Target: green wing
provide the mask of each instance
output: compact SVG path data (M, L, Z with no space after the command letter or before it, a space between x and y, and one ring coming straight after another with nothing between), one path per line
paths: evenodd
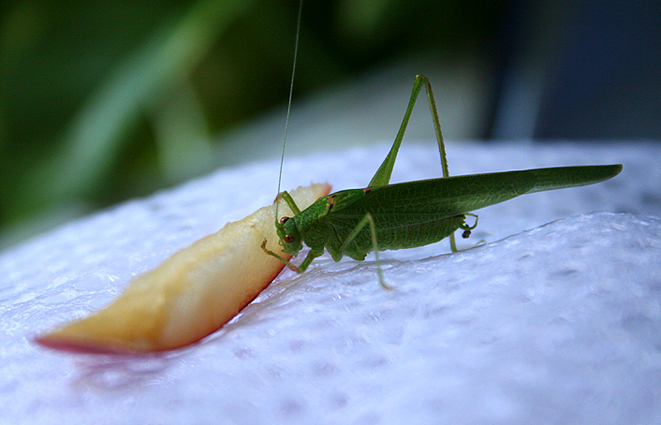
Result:
M347 202L339 202L333 209L333 214L339 217L362 217L368 211L376 218L381 215L391 216L396 215L406 216L408 221L420 221L435 220L473 211L511 199L524 194L593 184L615 177L622 169L622 165L607 165L603 166L583 166L548 168L460 176L410 182L350 191L354 196L342 197L343 192L338 192L339 198L344 198ZM364 191L363 197L357 194Z

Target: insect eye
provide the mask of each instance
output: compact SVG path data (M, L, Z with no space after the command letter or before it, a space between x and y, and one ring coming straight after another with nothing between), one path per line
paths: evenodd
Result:
M295 242L294 241L294 237L291 235L288 234L283 237L284 242L289 243Z
M284 224L287 220L289 220L290 217L283 216L280 220L280 224Z

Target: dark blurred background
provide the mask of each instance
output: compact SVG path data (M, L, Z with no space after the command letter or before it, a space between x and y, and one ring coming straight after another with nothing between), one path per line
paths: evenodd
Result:
M297 0L119 0L104 2L27 0L5 1L0 6L0 249L67 220L132 197L145 195L215 169L212 151L231 128L286 102L292 66ZM305 1L295 88L295 97L329 88L347 79L405 57L424 56L445 63L468 60L487 70L482 96L488 106L469 135L485 139L547 139L604 140L661 139L661 3L655 0L615 1L587 1L417 0L309 0Z

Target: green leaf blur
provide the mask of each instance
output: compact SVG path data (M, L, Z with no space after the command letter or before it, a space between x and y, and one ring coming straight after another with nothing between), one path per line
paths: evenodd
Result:
M293 55L297 0L212 0L190 1L117 0L106 2L21 0L4 2L0 9L0 248L82 214L204 174L214 168L212 148L231 127L286 101ZM334 84L347 76L399 57L427 52L444 57L479 54L494 26L502 2L483 0L468 5L457 0L407 2L403 0L308 0L304 6L295 96Z

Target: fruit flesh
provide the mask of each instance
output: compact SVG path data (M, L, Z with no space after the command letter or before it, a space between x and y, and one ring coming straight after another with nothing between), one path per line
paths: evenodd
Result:
M285 264L263 252L261 245L264 240L268 241L266 248L281 253L274 225L275 203L239 221L229 223L218 232L206 237L175 253L157 268L135 278L119 298L104 309L84 319L64 326L51 333L34 338L36 342L47 347L61 350L92 353L134 353L160 351L178 348L194 343L215 331L232 318L270 284ZM328 184L313 184L289 192L302 210L331 190ZM280 216L293 214L284 201L278 207Z

